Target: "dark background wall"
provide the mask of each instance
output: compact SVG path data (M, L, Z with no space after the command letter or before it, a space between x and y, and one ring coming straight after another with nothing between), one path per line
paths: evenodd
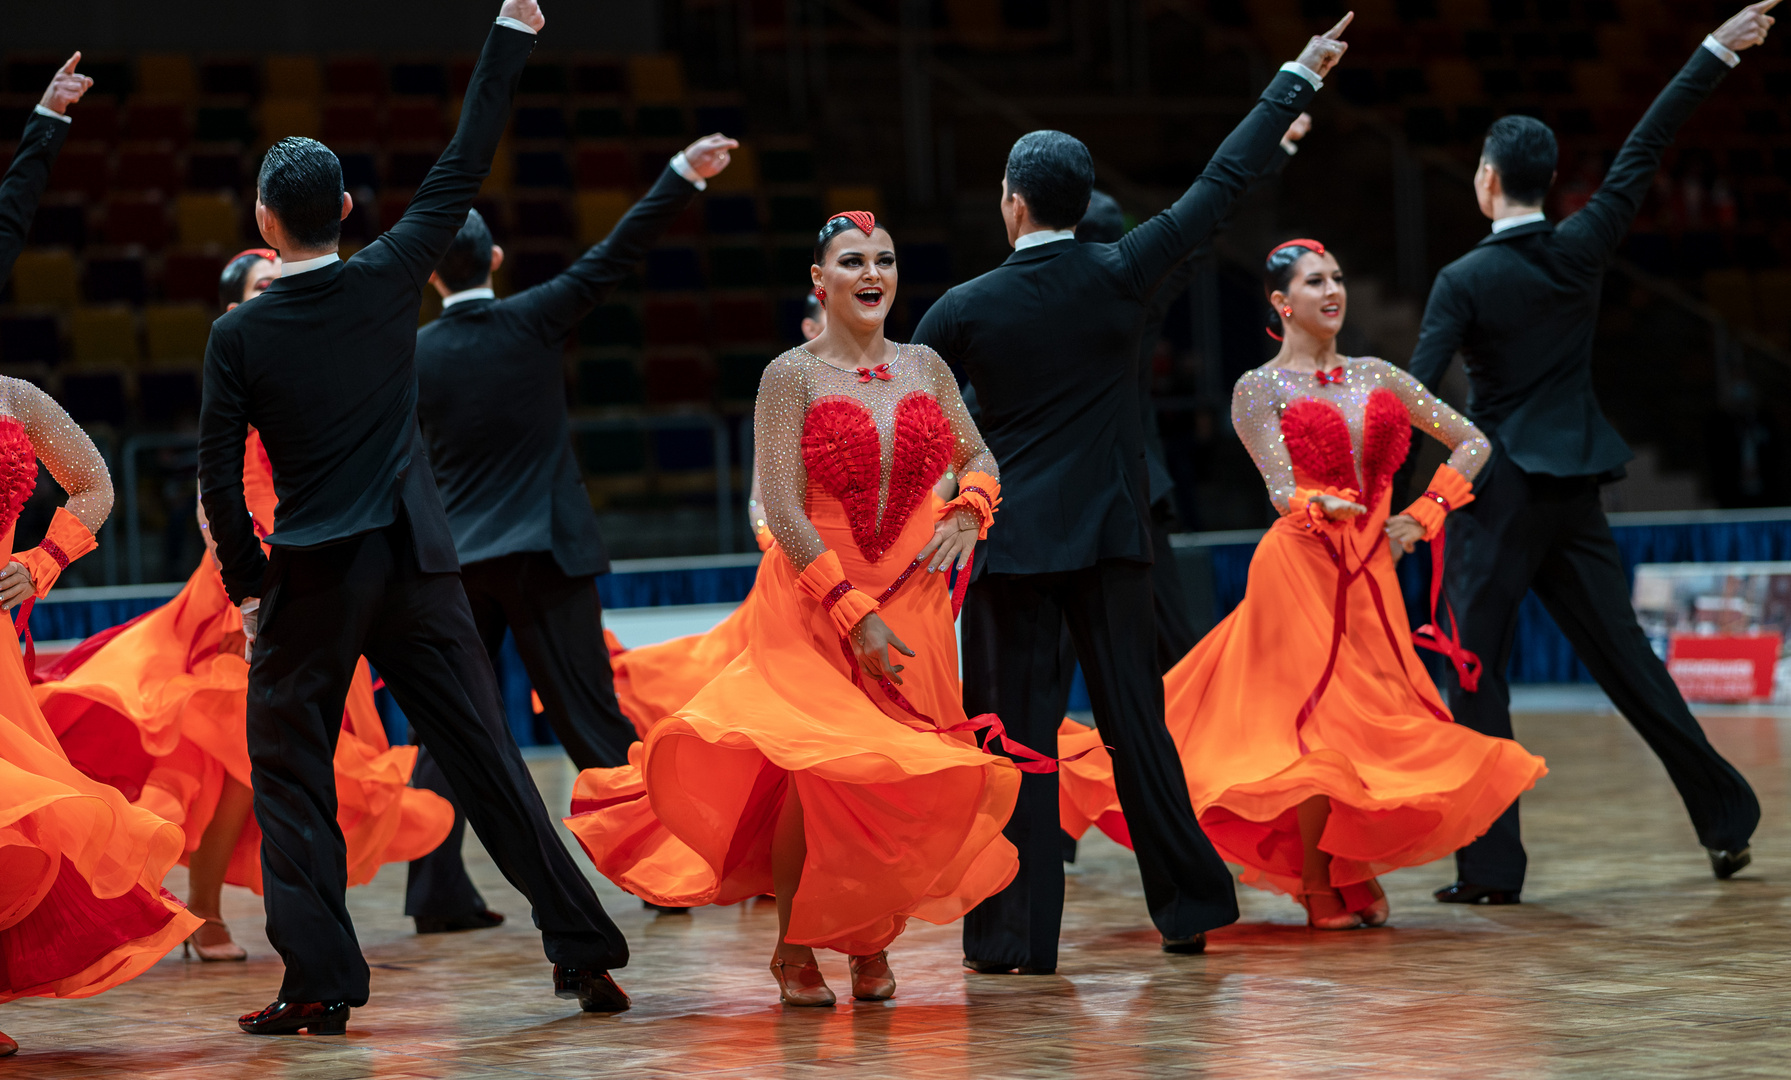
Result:
M498 0L390 0L372 4L359 0L282 0L278 2L222 2L218 0L78 0L48 5L0 0L0 21L7 50L151 51L288 53L299 52L396 52L467 51L477 47L483 27L498 14ZM652 51L658 46L657 4L652 0L561 0L544 4L550 27L543 44L553 48L628 53Z

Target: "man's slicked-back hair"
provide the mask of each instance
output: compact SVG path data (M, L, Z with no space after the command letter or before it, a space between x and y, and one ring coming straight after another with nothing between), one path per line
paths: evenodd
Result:
M260 201L271 210L294 241L305 249L331 248L339 241L344 188L340 163L334 153L321 142L306 137L286 137L270 147L262 161L258 179Z
M1124 214L1117 200L1105 192L1094 190L1090 195L1088 208L1076 227L1076 239L1085 243L1114 243L1121 239L1126 232Z
M492 235L484 219L477 210L469 210L465 222L434 270L451 292L458 292L482 286L490 274L493 243Z
M1527 115L1508 115L1494 122L1485 136L1482 158L1497 169L1506 198L1517 205L1540 206L1548 195L1558 160L1558 147L1554 133L1545 123Z
M1024 135L1011 147L1006 166L1006 177L1009 193L1024 196L1035 222L1054 229L1074 228L1087 211L1095 177L1091 154L1081 141L1065 133L1053 130L1037 130Z

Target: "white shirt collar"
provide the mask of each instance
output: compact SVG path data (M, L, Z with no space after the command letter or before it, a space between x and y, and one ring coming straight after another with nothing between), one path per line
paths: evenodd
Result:
M1032 247L1068 239L1074 239L1075 235L1074 229L1061 229L1057 230L1042 230L1024 234L1014 241L1013 247L1016 252L1025 250Z
M290 277L323 267L342 260L336 251L325 255L309 259L295 261L283 262L281 277Z
M442 306L444 310L454 305L465 301L479 299L495 299L495 294L492 288L482 287L459 291L445 296L442 300Z
M1546 220L1546 215L1539 211L1527 214L1508 217L1492 221L1491 230L1494 235L1516 227Z

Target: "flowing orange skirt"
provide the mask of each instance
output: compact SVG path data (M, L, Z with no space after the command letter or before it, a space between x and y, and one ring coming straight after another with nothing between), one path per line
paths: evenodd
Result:
M0 1003L25 996L84 997L95 995L134 977L161 958L202 923L159 885L183 849L181 828L129 803L118 790L88 778L69 763L36 705L9 617L0 643L0 788Z
M854 684L832 620L800 592L790 562L780 554L764 560L743 617L746 645L715 678L651 730L623 768L588 770L580 775L568 824L602 873L622 887L658 905L728 904L771 890L771 834L788 785L794 784L803 804L807 857L787 940L856 954L874 953L895 939L911 916L939 924L952 921L1006 885L1017 871L1017 852L1001 833L1017 799L1019 773L1007 758L984 753L968 735L939 735L872 686L868 695ZM904 659L902 693L917 710L946 728L964 721L947 577L919 571L879 613L917 656ZM857 550L839 502L811 494L811 519L855 586L875 597L891 584L930 537L939 503L935 497L914 512L883 562L868 564Z
M185 847L177 856L184 864L210 823L227 776L252 787L245 721L248 664L241 658L241 618L225 593L216 567L208 557L170 603L85 643L49 669L34 692L51 729L72 763L88 776L124 791L128 799L185 828ZM408 786L418 750L411 746L390 747L374 701L370 674L363 660L352 682L334 760L339 823L347 843L349 885L370 882L382 864L417 859L440 844L452 826L452 807L437 794ZM245 824L226 871L226 881L261 892L260 831L252 814Z
M611 642L611 664L618 703L643 740L658 721L678 711L745 650L760 591L756 586L725 620L706 633L688 635L645 646L616 652L611 635L606 629L606 640ZM764 561L785 558L774 545L761 562L761 577Z
M1332 645L1338 572L1320 537L1283 518L1270 529L1254 553L1244 601L1165 676L1168 725L1180 751L1197 816L1224 859L1244 867L1242 881L1289 893L1299 889L1302 854L1295 808L1310 796L1329 796L1332 809L1320 847L1332 855L1332 885L1340 887L1448 855L1484 833L1513 800L1546 773L1544 761L1510 740L1487 737L1438 717L1441 698L1410 643L1397 579L1381 527L1388 511L1385 495L1363 531L1346 526L1331 535L1352 570L1366 560L1365 574L1348 585L1346 618L1332 675L1303 725L1296 721L1319 681ZM1366 574L1373 576L1392 632L1390 641Z

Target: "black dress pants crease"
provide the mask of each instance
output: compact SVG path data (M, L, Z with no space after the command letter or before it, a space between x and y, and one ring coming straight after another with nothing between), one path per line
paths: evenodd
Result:
M1181 939L1236 921L1238 911L1232 878L1194 816L1179 755L1165 725L1163 687L1157 664L1150 565L1107 559L1083 570L1037 575L985 574L970 586L962 616L966 712L996 712L1014 738L1033 749L1051 752L1067 699L1069 670L1060 658L1061 627L1067 622L1089 691L1096 723L1112 752L1117 790L1130 827L1150 915L1164 938ZM964 923L965 956L978 962L1055 970L1064 896L1057 775L1023 774L1018 804L1004 834L1019 849L1020 869L1013 883L969 912Z
M627 945L557 834L505 722L494 677L478 636L457 574L424 574L417 566L408 523L402 516L396 524L337 543L307 550L276 549L270 565L249 681L247 723L256 819L261 829L267 934L287 965L280 1000L367 1002L370 975L345 904L346 848L337 821L333 756L350 679L362 654L377 668L452 787L464 795L471 824L507 879L529 898L548 960L566 966L611 970L627 964Z
M1620 555L1603 512L1596 478L1528 474L1496 452L1479 483L1475 501L1449 517L1446 590L1457 615L1464 642L1485 664L1477 692L1465 693L1453 672L1443 681L1448 703L1457 721L1490 737L1513 738L1507 673L1524 593L1534 591L1606 694L1659 758L1683 800L1701 845L1733 851L1746 845L1760 817L1759 804L1746 780L1709 742L1636 619ZM1521 889L1527 862L1521 840L1518 805L1514 802L1485 835L1457 853L1459 880L1493 889Z
M1156 624L1156 660L1160 674L1165 674L1190 652L1200 639L1190 615L1190 607L1172 545L1169 528L1170 516L1164 504L1160 503L1152 511L1152 541L1155 558L1151 566L1151 576Z
M629 746L638 738L634 727L619 708L601 622L602 611L594 576L566 576L550 552L523 552L468 564L462 567L461 577L477 630L496 671L506 630L514 635L520 657L557 738L578 770L626 765ZM436 792L455 806L456 814L451 836L433 852L409 864L405 913L413 917L454 919L480 912L487 906L467 875L462 855L464 816L445 776L425 748L413 776L413 785Z

